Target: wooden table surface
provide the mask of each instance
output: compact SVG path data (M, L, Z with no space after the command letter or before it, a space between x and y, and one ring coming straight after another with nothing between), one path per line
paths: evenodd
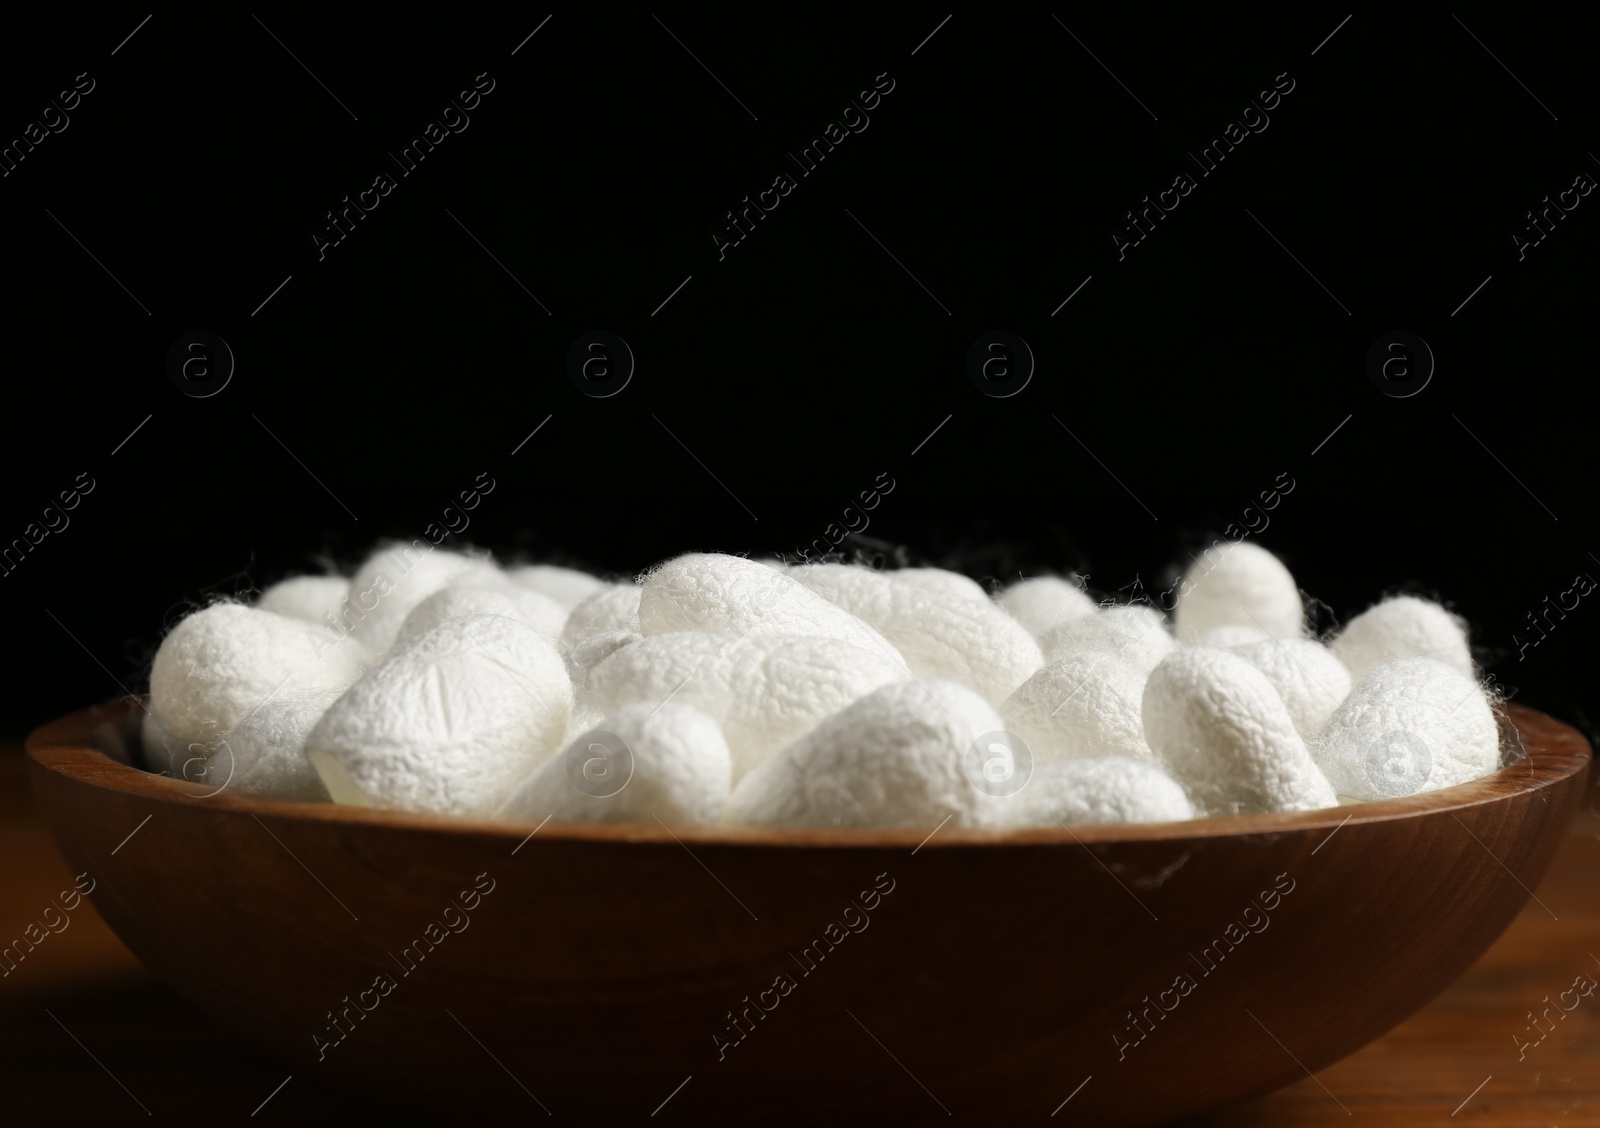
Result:
M1249 1104L1185 1123L1192 1128L1334 1125L1600 1125L1600 991L1577 1000L1570 1012L1559 1010L1560 994L1582 975L1600 976L1600 819L1581 813L1530 904L1484 958L1431 1005L1379 1040L1315 1076ZM120 1123L152 1116L185 1123L255 1120L319 1124L376 1120L372 1097L342 1091L264 1055L154 980L86 904L0 982L0 1124ZM19 748L0 745L0 944L11 942L73 883L33 805ZM401 1111L381 1115L388 1124L425 1124Z

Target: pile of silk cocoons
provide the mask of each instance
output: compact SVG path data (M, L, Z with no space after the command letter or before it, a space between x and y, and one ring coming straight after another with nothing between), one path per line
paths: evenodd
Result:
M1148 603L1099 604L1068 578L1024 579L994 594L957 572L683 554L626 583L546 564L502 568L486 555L395 545L381 547L351 576L296 576L269 587L252 602L219 602L191 613L167 634L154 660L142 741L148 770L282 802L326 802L496 820L793 828L1001 828L1174 821L1221 815L1315 810L1444 788L1486 775L1501 766L1497 705L1478 684L1464 622L1437 603L1406 595L1382 600L1324 639L1310 632L1298 584L1275 555L1251 543L1216 543L1177 584L1171 616Z

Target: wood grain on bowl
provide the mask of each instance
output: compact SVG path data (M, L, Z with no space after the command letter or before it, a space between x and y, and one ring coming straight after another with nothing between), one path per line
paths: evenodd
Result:
M646 826L514 825L338 807L272 803L144 773L95 747L137 720L136 701L79 712L38 730L29 741L36 792L72 869L94 875L94 904L139 958L203 1008L296 1063L459 1114L490 1110L603 1121L625 1116L689 1122L848 1122L929 1115L982 1124L1048 1117L1094 1124L1148 1124L1267 1092L1350 1053L1414 1012L1471 964L1514 917L1545 868L1585 782L1591 751L1577 731L1525 708L1507 707L1526 754L1489 778L1424 795L1319 812L1168 824L1008 831L734 831Z

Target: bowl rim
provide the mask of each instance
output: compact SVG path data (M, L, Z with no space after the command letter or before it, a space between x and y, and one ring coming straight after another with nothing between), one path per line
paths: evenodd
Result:
M856 849L935 849L1180 841L1193 839L1275 837L1294 832L1336 831L1351 823L1363 825L1483 806L1549 789L1587 768L1594 754L1589 741L1575 728L1530 707L1504 701L1496 708L1503 727L1520 745L1520 755L1491 774L1465 783L1413 795L1300 812L1213 816L1174 822L1065 825L1010 829L948 828L778 828L668 825L512 820L267 799L154 774L105 749L107 728L124 735L137 725L143 697L122 697L48 721L29 734L24 746L37 771L57 775L76 783L144 801L269 817L283 821L445 832L524 844L536 834L544 841L640 843L745 847L826 847Z

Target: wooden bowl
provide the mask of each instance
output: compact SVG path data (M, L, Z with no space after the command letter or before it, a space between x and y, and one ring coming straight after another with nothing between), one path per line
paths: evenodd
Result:
M37 797L72 868L94 880L92 902L137 956L197 1005L308 1072L351 1080L373 1095L455 1114L555 1115L598 1122L651 1117L693 1123L863 1123L950 1115L964 1122L1152 1123L1271 1091L1346 1056L1415 1012L1474 962L1517 914L1547 866L1583 787L1591 749L1576 730L1529 709L1508 706L1514 762L1485 779L1419 796L1325 811L1168 824L1017 831L743 831L565 824L517 825L331 806L275 803L149 774L133 766L138 702L124 701L74 714L36 730L28 742Z

